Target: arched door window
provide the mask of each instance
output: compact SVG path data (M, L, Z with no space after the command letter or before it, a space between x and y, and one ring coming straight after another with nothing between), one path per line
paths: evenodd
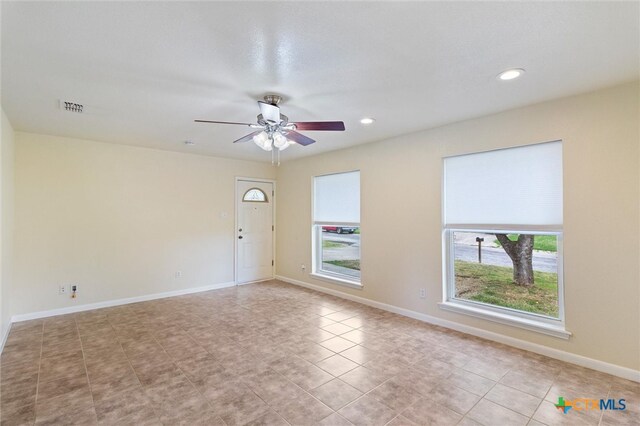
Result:
M267 196L261 189L257 188L252 188L248 190L244 194L243 198L243 202L268 202L268 198Z

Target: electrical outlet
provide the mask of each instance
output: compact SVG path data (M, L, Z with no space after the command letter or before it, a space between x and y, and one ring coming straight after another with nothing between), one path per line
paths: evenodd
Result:
M306 265L302 264L301 265L300 267L302 271L305 271L306 269Z
M59 295L62 295L67 293L67 289L66 285L59 285Z
M182 272L180 271L176 271L175 274L175 278L181 278L182 276Z
M421 298L423 299L426 298L426 289L424 288L420 288L420 293L419 291L420 297Z

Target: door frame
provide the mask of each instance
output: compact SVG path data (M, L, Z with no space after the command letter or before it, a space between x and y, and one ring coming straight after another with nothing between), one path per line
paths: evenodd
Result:
M234 193L234 273L234 282L236 286L241 285L270 280L274 279L277 259L276 258L276 234L275 230L276 220L276 198L275 194L276 190L276 180L272 179L258 178L239 176L235 176ZM272 249L273 261L271 277L266 279L241 283L238 282L238 216L239 212L238 205L238 185L240 181L271 183L273 186L273 193L271 197L272 203L272 224L273 228L272 235Z

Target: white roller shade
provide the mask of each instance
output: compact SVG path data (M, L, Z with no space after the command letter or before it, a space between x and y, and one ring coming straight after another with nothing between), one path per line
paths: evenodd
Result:
M444 220L446 225L459 224L534 225L562 225L563 210L562 169L562 143L559 141L534 145L445 158L444 163Z
M314 222L319 223L340 223L347 224L360 222L360 171L350 172L320 176L314 177Z

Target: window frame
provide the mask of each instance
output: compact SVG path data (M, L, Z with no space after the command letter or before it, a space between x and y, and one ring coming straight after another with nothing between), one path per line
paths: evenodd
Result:
M312 244L311 263L311 269L310 276L317 279L327 282L357 289L363 289L362 276L358 279L350 276L331 272L322 269L322 226L328 226L356 227L362 230L360 222L339 222L315 221L315 200L316 196L315 179L319 177L337 174L343 174L359 172L361 181L361 169L353 169L329 173L318 174L311 177L311 240ZM360 190L358 195L361 206L361 195L362 191L360 185ZM362 245L362 235L360 232L360 248ZM360 249L360 262L362 266L362 253Z
M502 226L474 225L443 225L442 239L443 249L443 300L439 305L441 309L447 310L522 328L561 338L568 339L571 335L565 327L563 256L563 232L561 227L555 226L528 226L506 225ZM558 310L558 317L556 318L536 313L475 301L461 299L455 297L455 258L453 236L455 232L474 232L492 234L499 233L516 234L555 235L557 239Z
M322 244L322 226L355 227L360 228L360 223L352 222L342 222L338 223L334 222L314 222L312 226L312 243L313 247L312 254L312 271L311 275L316 278L346 286L357 288L362 288L361 279L347 275L333 272L322 269L322 255L323 251ZM361 260L361 251L360 253L360 262Z
M566 330L565 315L563 233L562 215L559 218L559 223L542 225L534 223L528 225L499 223L475 223L467 222L463 224L447 222L447 171L446 162L447 158L479 154L537 146L549 143L559 143L563 146L562 138L538 143L533 143L501 148L470 152L445 156L442 160L442 185L441 190L442 228L442 302L438 304L441 309L529 330L563 339L569 339L571 333ZM545 235L556 235L557 239L558 310L558 318L470 300L455 298L455 258L453 236L455 232L503 233Z

